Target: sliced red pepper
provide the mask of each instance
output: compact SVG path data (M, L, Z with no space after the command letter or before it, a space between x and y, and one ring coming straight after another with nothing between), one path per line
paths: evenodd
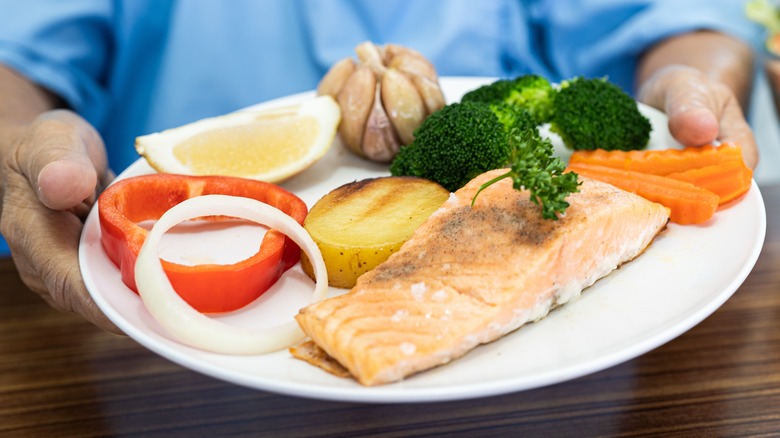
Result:
M308 212L306 204L297 196L274 184L241 178L217 176L191 176L168 174L151 174L124 179L108 187L100 196L98 206L102 245L108 256L120 269L122 280L131 290L137 292L134 274L135 261L148 232L137 223L157 219L170 208L188 198L210 194L220 194L252 198L278 208L302 224ZM300 249L293 241L277 231L269 230L265 235L257 253L249 258L230 265L210 264L187 266L162 260L163 267L176 292L194 308L202 312L225 312L238 309L255 300L279 279L283 272L296 264L300 257ZM220 218L212 217L207 219L216 220Z

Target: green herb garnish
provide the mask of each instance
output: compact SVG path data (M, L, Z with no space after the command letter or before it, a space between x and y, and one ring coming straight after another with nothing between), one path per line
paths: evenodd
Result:
M530 191L532 202L542 206L542 216L546 219L558 220L558 214L565 212L569 205L566 199L571 193L577 192L580 184L577 174L572 172L564 173L565 165L563 161L554 156L553 146L549 139L543 139L534 130L514 131L509 137L511 151L509 163L510 167L509 171L481 185L471 202L472 207L478 195L489 186L505 178L512 178L514 189Z

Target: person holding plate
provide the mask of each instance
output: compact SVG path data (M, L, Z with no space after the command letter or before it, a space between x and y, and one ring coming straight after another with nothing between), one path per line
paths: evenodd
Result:
M272 98L313 89L332 63L348 55L358 42L395 43L414 48L433 62L440 75L510 77L534 72L556 81L576 76L607 77L645 103L667 113L670 131L682 145L703 145L715 140L736 142L744 146L746 162L753 168L759 160L755 140L743 114L753 79L753 52L748 42L754 40L757 28L744 18L741 1L687 1L581 2L573 0L482 0L294 1L236 1L229 3L144 0L124 1L86 0L75 2L38 0L30 2L1 1L0 36L0 156L2 160L2 205L0 227L23 281L55 308L78 313L102 328L118 331L92 302L80 275L77 253L82 223L100 191L122 170L138 158L133 145L135 137L236 110Z

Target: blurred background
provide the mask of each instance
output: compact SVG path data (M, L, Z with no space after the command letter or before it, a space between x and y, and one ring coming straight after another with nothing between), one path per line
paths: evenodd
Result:
M754 131L761 153L760 162L754 175L755 179L760 186L780 183L780 122L773 99L773 93L770 87L764 68L765 55L759 54L758 65L756 69L756 75L749 113L749 120Z

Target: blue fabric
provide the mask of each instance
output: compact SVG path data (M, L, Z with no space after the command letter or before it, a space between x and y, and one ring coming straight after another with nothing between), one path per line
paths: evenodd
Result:
M284 95L313 89L332 63L353 53L354 46L363 41L392 42L414 47L432 60L441 75L471 75L509 77L534 71L556 81L577 75L606 76L628 91L633 89L634 64L644 48L667 36L696 29L716 29L753 41L759 30L743 18L742 0L589 0L378 0L233 0L229 2L169 0L0 0L0 60L62 96L71 107L93 122L103 135L109 151L109 165L118 173L138 158L134 148L134 137L231 111Z

